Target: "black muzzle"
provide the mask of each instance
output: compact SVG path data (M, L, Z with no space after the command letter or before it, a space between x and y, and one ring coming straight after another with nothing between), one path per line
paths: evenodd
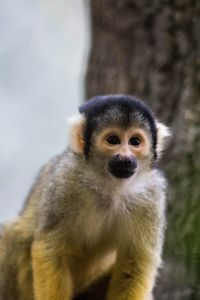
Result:
M134 156L128 157L123 157L119 155L115 155L109 160L108 165L109 172L113 175L118 178L128 178L134 174L137 167L137 162Z

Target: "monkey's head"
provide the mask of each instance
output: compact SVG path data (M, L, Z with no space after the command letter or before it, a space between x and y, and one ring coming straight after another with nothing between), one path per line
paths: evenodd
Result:
M135 174L149 170L153 164L161 155L165 142L166 138L170 136L170 132L166 126L157 121L147 105L143 102L133 97L126 95L108 95L104 96L96 96L79 107L80 114L78 118L73 118L71 124L71 148L75 153L84 157L90 165L94 167L97 171L104 175L109 174L117 178L128 178Z

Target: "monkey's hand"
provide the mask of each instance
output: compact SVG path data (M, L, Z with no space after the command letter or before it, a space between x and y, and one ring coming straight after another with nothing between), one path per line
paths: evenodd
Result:
M127 252L127 255L121 255L117 262L111 282L108 295L108 300L148 300L153 299L151 294L154 282L157 265L152 254L144 251L141 248L140 251L134 252L134 256Z
M70 300L72 297L72 284L70 270L67 264L67 259L65 254L64 258L60 251L53 246L52 245L52 241L53 237L49 237L34 241L32 248L33 277L34 286L34 290L35 300Z

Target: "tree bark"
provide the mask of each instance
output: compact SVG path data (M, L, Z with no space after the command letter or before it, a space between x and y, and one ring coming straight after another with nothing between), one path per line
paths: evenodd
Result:
M168 207L168 227L166 238L164 261L164 266L155 291L156 299L171 299L176 300L193 299L200 299L200 126L200 0L165 0L161 1L155 0L150 1L144 0L90 0L91 18L92 44L86 78L86 99L98 94L123 93L132 94L146 101L161 120L171 127L174 137L162 163L170 183L170 189Z

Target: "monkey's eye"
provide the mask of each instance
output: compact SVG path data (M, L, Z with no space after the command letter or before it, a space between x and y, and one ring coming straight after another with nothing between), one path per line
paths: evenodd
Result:
M141 142L141 139L139 137L135 136L136 137L132 137L129 141L129 144L135 147L136 147L140 146Z
M116 136L114 135L110 135L112 136L108 136L106 140L109 144L113 145L120 144L121 143L120 139Z

